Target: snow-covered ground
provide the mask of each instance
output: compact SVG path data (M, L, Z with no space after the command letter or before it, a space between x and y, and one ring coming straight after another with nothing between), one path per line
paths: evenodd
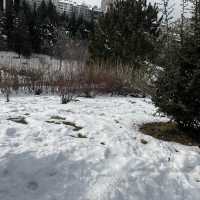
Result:
M9 67L13 66L16 67L20 66L21 67L27 67L25 66L32 67L37 66L37 67L45 65L52 66L57 67L55 66L59 67L59 60L57 60L45 55L34 54L29 58L19 57L15 52L1 51L0 52L0 65Z
M19 69L40 69L52 71L53 70L60 70L60 60L56 59L46 55L38 54L33 54L30 58L26 58L22 56L20 58L17 53L5 51L0 51L0 68L3 67ZM78 65L77 61L62 60L62 69L63 67L69 69L70 69L70 67L74 68L75 67Z
M142 99L115 97L100 97L92 99L79 98L78 102L72 102L66 105L61 105L59 97L47 96L39 97L12 97L10 103L6 103L4 98L0 98L0 200L122 200L200 200L200 149L196 147L189 147L177 144L160 141L140 133L137 127L145 122L167 120L154 115L155 109L149 99ZM28 124L20 124L6 119L12 117L24 117ZM147 140L147 144L142 144L141 139Z

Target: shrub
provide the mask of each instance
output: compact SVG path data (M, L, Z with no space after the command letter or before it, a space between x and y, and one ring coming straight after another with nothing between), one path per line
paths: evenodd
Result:
M194 37L189 37L184 44L179 50L180 53L175 55L171 57L172 61L160 75L156 83L157 89L153 98L155 105L158 106L160 111L166 114L176 121L180 128L185 130L191 129L198 132L200 129L200 82L200 66L199 47L195 43Z

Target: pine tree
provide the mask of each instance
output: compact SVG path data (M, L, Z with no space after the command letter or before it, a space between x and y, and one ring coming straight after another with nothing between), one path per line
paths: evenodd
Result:
M12 50L13 46L13 33L12 35L14 28L14 21L16 16L15 13L14 9L12 4L11 4L6 8L5 15L5 24L4 31L7 41L7 48L10 50Z
M4 15L2 11L2 14L0 11L0 50L6 50L7 46L6 38L5 31L5 24L6 20Z
M55 25L59 24L58 23L58 16L55 5L53 4L51 0L48 2L47 9L48 18L49 18L51 23Z
M115 62L130 63L134 63L136 66L142 60L147 60L151 58L156 50L154 44L158 35L159 30L160 20L158 16L158 7L155 5L147 4L146 0L117 0L110 8L99 20L96 26L94 33L91 37L90 52L91 56L91 60L101 60Z
M32 51L31 44L31 40L30 35L29 28L25 19L25 15L26 14L22 13L17 17L16 17L14 25L14 29L12 33L13 43L13 49L19 56L22 55L26 57L28 57L30 56Z
M47 13L47 6L44 0L42 0L42 1L37 10L38 15L38 19L41 24L43 20L46 19L48 11Z
M59 65L60 71L62 67L62 63L66 56L66 50L70 50L66 48L67 39L68 39L67 35L64 29L59 29L57 32L57 36L56 41L53 48L53 56L57 58L58 60L59 58L60 63L60 67Z
M36 3L34 3L32 11L29 16L29 28L31 40L31 44L33 52L38 53L42 52L41 51L41 40L40 33L41 29L40 31L40 26L38 18L37 8L36 7Z
M198 41L200 41L200 30L198 29L200 21L199 15L197 11L200 7L199 0L195 2L194 7L193 22L191 25L191 32L187 33L184 32L184 36L181 45L178 45L173 54L171 54L170 61L158 79L156 84L157 90L153 98L155 105L158 106L160 111L166 114L176 121L180 128L189 130L188 129L199 132L200 128L200 97L199 93L200 89L200 46Z
M14 9L17 14L20 10L20 4L21 0L15 0L14 3Z
M56 41L57 35L56 28L57 27L50 23L50 22L49 18L46 18L40 26L39 28L40 34L39 32L41 44L41 52L45 54L52 54L52 48L53 48Z

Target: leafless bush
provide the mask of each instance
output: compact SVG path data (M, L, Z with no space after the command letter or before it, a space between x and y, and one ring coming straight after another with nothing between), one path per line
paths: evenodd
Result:
M119 66L117 68L110 65L94 64L89 64L84 67L82 72L80 74L81 78L82 76L81 86L81 90L85 95L87 97L91 97L96 93L104 93L119 94L122 88L125 86L126 82L125 74L118 70L120 69Z
M64 72L66 73L59 74L58 89L59 93L61 97L61 103L64 104L65 104L71 101L75 95L75 84L74 75L72 70L68 70L66 71Z
M1 93L6 97L6 101L9 102L10 100L10 95L12 91L12 90L16 90L18 86L18 80L17 78L14 70L4 70L3 66L2 68L1 66L0 73L0 85Z
M104 63L86 64L84 60L76 61L72 60L63 62L62 68L58 65L53 64L51 65L46 63L35 65L24 65L16 67L12 66L0 66L0 87L1 91L6 97L8 102L11 92L21 91L25 93L31 93L37 95L43 93L41 92L55 94L61 96L61 103L66 103L72 100L77 95L84 94L85 97L94 97L96 93L116 95L123 95L142 96L146 94L151 94L153 89L153 82L155 78L156 67L148 63L144 63L139 67L125 65L118 63L115 65L108 63Z
M85 66L80 74L82 78L81 85L81 91L84 92L85 96L90 97L95 93L109 93L112 95L120 95L143 96L151 94L153 89L153 83L156 76L156 68L154 65L147 63L143 63L138 67L129 65L125 65L118 63L115 65L108 63L98 64L100 63L90 64Z

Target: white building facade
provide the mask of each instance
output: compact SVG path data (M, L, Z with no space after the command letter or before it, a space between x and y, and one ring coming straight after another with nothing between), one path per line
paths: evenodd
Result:
M70 17L73 12L74 3L70 0L58 0L56 6L57 11L61 14L65 13L66 15L70 15Z

